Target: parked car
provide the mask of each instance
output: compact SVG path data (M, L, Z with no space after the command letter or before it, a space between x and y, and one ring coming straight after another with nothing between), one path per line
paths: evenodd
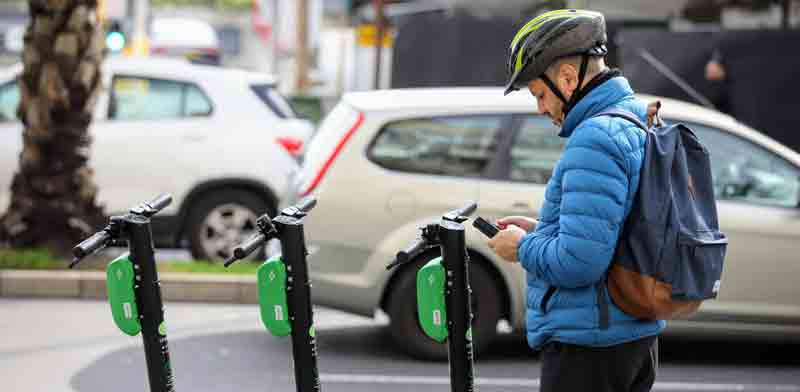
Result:
M297 156L314 129L311 123L297 118L286 101L274 88L275 80L267 75L209 66L193 65L184 60L115 58L105 61L103 77L104 91L97 103L90 131L93 138L89 164L95 172L99 200L110 214L123 212L141 200L166 191L173 195L174 202L154 219L154 230L157 246L174 247L188 244L194 257L200 259L222 259L234 245L254 231L256 217L265 212L274 212L286 192L288 175L298 169ZM0 206L7 207L10 197L10 183L18 165L18 155L22 147L22 126L15 116L19 95L15 79L21 68L17 66L0 73Z
M162 17L153 19L151 26L150 50L151 54L175 57L182 57L199 64L221 65L221 54L220 41L216 30L208 23L202 20L189 18Z
M425 253L407 267L386 271L384 267L417 236L419 227L472 200L479 203L477 214L490 220L507 215L536 216L544 197L545 186L566 142L549 119L537 113L536 101L525 93L504 97L500 89L488 88L388 90L346 94L323 122L308 148L307 158L293 183L295 198L314 193L320 202L307 219L307 235L313 254L309 262L316 303L371 317L380 308L391 318L391 334L400 347L419 357L444 358L446 349L424 336L418 327L415 313L414 276L417 268L439 251ZM662 115L668 120L690 124L710 151L721 226L730 239L720 298L704 303L699 313L689 320L669 322L668 333L715 336L730 335L800 339L800 290L796 280L800 273L800 154L719 112L669 99L659 98L663 104ZM466 233L476 317L473 324L477 352L490 345L500 319L507 320L512 329L525 330L525 274L521 266L498 260L480 233L469 226ZM647 102L658 98L641 96ZM559 301L558 291L550 300Z
M23 38L28 22L28 13L23 4L8 4L0 3L0 66L6 66L18 62L23 48Z

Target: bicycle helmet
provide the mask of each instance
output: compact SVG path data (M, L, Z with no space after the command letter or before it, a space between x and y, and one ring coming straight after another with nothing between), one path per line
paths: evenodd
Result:
M566 113L573 103L568 102L554 84L545 74L546 69L558 59L578 55L583 55L578 83L580 88L586 72L588 56L604 56L607 52L606 44L607 40L605 21L601 13L590 11L569 9L546 12L531 20L520 29L512 40L507 65L508 79L504 95L525 87L531 81L539 78L565 103Z

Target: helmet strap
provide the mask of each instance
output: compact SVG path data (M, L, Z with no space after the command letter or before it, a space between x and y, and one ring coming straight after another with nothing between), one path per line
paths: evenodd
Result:
M542 74L540 78L548 87L553 93L557 97L566 105L567 101L561 92L549 78L546 74Z
M581 89L588 67L588 55L583 55L582 58L579 70L577 87L568 101L561 92L545 73L542 74L540 78L548 87L564 104L563 112L565 117L568 113L577 102L577 98Z
M565 117L569 112L575 105L583 94L581 94L582 86L587 70L588 66L588 62L589 56L584 54L582 57L578 78L577 86L575 90L572 94L568 102L566 102L563 111Z

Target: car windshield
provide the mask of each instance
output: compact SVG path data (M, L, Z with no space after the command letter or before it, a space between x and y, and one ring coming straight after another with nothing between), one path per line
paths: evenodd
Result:
M276 91L273 85L267 84L256 84L249 86L261 100L264 103L280 118L296 118L297 115L289 103L280 93Z

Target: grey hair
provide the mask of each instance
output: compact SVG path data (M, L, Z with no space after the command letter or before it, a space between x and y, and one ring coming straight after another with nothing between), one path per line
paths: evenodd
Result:
M561 65L568 64L573 65L578 70L580 69L580 65L582 58L581 54L574 56L570 56L561 58L557 60L548 67L545 72L548 77L552 80L555 81L557 75L557 71L560 69ZM584 83L588 82L595 75L607 68L603 57L599 56L589 56L587 63L587 68L586 75L584 79Z

